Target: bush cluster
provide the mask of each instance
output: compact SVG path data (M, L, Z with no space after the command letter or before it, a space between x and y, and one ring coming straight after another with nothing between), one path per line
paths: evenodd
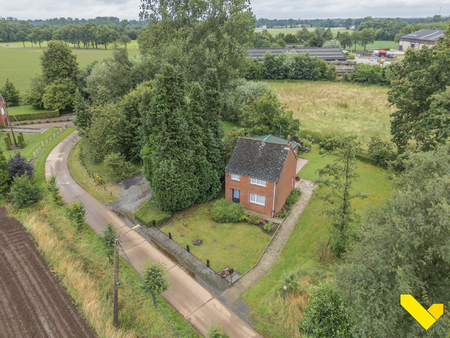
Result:
M251 59L247 59L245 66L244 73L245 78L249 80L275 79L287 79L310 80L314 81L323 80L332 81L336 80L337 70L333 62L329 64L326 61L318 59L317 57L311 58L308 53L304 54L298 54L294 51L281 53L277 59L272 53L267 52L263 62Z
M37 185L33 176L27 175L14 176L11 192L12 193L14 202L17 208L24 208L39 201L43 196L41 187Z
M263 222L263 219L257 215L253 214L248 217L248 222L249 224L258 225Z
M301 194L301 192L300 188L296 188L292 190L290 194L287 198L285 204L289 207L290 207L294 204L295 204L298 198Z
M243 206L237 203L234 203L225 199L220 199L214 203L212 211L212 217L216 222L227 223L236 223L240 221L246 216L246 212Z
M350 79L353 82L373 84L389 84L389 80L387 75L387 71L388 67L381 67L378 65L371 65L360 63L358 63L353 69ZM346 74L343 79L348 82L349 78Z
M379 135L371 138L368 151L370 156L373 158L375 165L386 168L389 162L395 160L396 156L391 143L382 141Z

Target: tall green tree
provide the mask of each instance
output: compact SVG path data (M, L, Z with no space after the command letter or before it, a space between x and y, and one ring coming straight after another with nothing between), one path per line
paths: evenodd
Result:
M329 207L323 212L329 216L331 238L330 241L331 248L335 256L339 258L349 249L355 228L356 217L355 212L351 205L351 200L357 197L364 198L365 196L360 193L353 191L352 186L359 176L356 172L357 166L356 154L361 151L361 144L355 135L346 135L341 137L337 137L333 142L336 147L328 152L336 157L332 163L327 165L322 168L318 169L319 179L316 181L328 189L321 193L319 197L328 203Z
M198 194L197 203L201 203L217 196L220 191L221 187L220 179L221 175L220 171L213 167L215 163L209 161L210 149L208 149L210 140L214 139L207 127L208 119L206 118L209 113L205 108L205 99L203 89L198 82L192 84L189 97L189 104L188 108L189 112L189 123L191 146L196 156L195 171L195 175L201 178L198 184Z
M8 163L3 153L3 149L0 149L0 196L4 195L8 193L10 189L11 181L10 173L6 170Z
M357 44L361 41L361 36L360 32L355 30L351 34L351 40L355 47L354 49L356 53L356 48Z
M338 39L343 49L347 49L346 48L351 46L352 45L352 41L351 36L349 32L342 32L339 37Z
M185 95L185 81L178 68L165 64L162 74L157 77L150 101L144 97L146 107L142 108L145 112L148 125L152 128L150 136L145 148L143 157L146 177L152 188L156 202L162 210L172 211L185 209L192 205L198 198L198 183L199 177L195 176L195 154L190 145L189 125L185 116L187 112L187 105Z
M5 84L1 89L0 87L0 92L6 101L9 107L10 106L18 106L19 104L20 99L19 92L16 88L13 82L9 81L9 78L6 78Z
M70 79L75 83L78 69L78 65L76 61L76 55L73 55L72 51L68 45L61 41L49 41L47 50L46 48L40 57L42 69L43 78L46 85L50 84L57 80Z
M391 85L388 95L388 99L391 104L395 104L397 110L391 114L391 128L392 140L397 146L401 153L410 141L415 141L422 150L429 150L439 143L445 142L448 138L448 125L445 121L449 118L445 108L446 87L450 85L450 25L445 32L446 37L439 39L436 45L431 48L425 46L419 50L408 49L402 62L393 64L391 68Z
M186 74L188 81L201 81L208 68L216 68L221 90L229 80L238 77L246 56L245 44L250 41L253 35L255 20L248 0L187 0L182 2L175 0L142 0L140 18L149 21L147 27L143 30L138 39L140 52L145 54L149 53L171 64L180 66Z
M299 119L294 119L292 111L288 111L281 103L273 92L270 92L260 97L250 104L244 107L240 121L242 125L247 128L247 134L252 135L271 134L287 138L290 135L294 135L298 132L300 125Z
M375 39L375 31L371 28L366 28L360 31L360 41L363 46L364 50L366 50L366 45L369 43L373 43Z
M337 274L337 281L347 303L354 323L354 334L359 337L444 337L448 332L449 327L447 318L440 318L426 331L400 304L400 294L410 294L426 309L435 303L444 304L444 309L450 306L449 272L450 260L450 144L445 144L432 151L407 155L404 174L396 183L397 190L393 192L390 199L382 206L369 212L358 235L359 241Z

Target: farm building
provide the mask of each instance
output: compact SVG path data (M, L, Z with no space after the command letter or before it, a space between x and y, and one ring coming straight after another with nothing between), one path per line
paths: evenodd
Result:
M439 37L444 37L444 30L420 30L401 37L399 43L399 48L397 48L401 51L405 51L409 48L420 49L425 45L431 46L435 45L435 44Z
M245 209L270 216L276 215L282 208L289 194L300 182L297 173L301 167L297 158L299 143L270 135L263 135L254 137L239 139L225 170L225 191L226 199L243 205Z
M289 52L294 51L299 54L309 53L310 57L316 57L316 56L320 59L327 61L346 61L347 57L339 47L310 47L308 48L249 48L247 51L249 57L262 61L266 52L269 51L277 57L284 52Z
M2 95L0 93L0 125L8 126L7 108L4 100Z

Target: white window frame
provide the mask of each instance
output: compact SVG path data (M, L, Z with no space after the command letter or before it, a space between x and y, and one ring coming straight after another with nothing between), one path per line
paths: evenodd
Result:
M261 180L253 178L252 177L250 182L252 185L263 186L261 187L266 187L266 182L265 180Z
M231 180L236 181L240 181L240 175L235 174L231 174Z
M250 203L256 204L261 206L265 206L265 196L252 193L250 193ZM264 198L264 202L262 203L257 201L258 196L259 197L263 197ZM252 200L252 197L254 197L254 200Z

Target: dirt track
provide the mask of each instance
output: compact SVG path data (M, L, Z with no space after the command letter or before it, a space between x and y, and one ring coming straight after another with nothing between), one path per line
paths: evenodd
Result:
M38 251L32 238L16 219L6 217L6 209L0 206L0 338L11 337L15 338L32 337L96 337L94 331L87 325L86 321L79 313L72 300L58 280L50 271L49 267L42 254Z

